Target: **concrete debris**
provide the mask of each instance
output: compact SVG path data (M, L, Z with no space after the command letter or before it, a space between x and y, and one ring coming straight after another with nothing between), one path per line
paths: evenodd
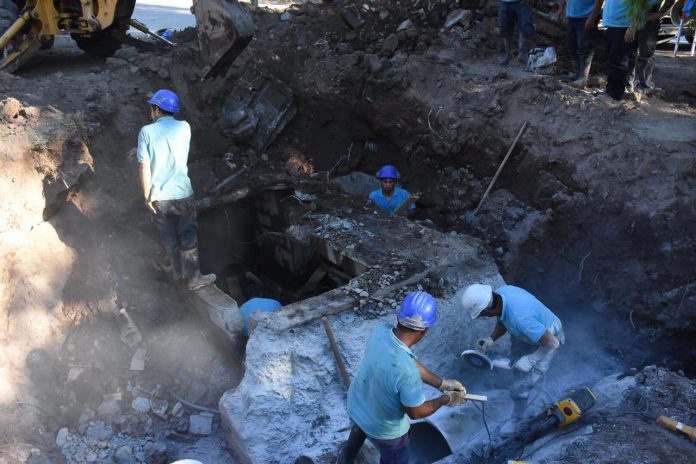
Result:
M66 444L68 440L69 436L69 431L67 427L62 427L58 432L56 438L56 444L59 448L63 448Z
M182 403L177 401L172 407L170 413L173 416L178 418L182 417L184 412Z
M414 27L413 20L412 22L409 18L400 24L397 29L397 32L408 30Z
M342 17L347 24L353 29L358 29L364 26L365 22L362 18L360 18L358 14L350 10L344 10L342 13Z
M189 419L189 425L188 432L197 435L209 435L211 432L214 415L208 412L202 412L195 415L191 415Z
M465 27L469 27L469 21L471 17L471 11L462 9L455 9L448 14L444 24L444 28L449 29L457 25Z
M149 399L144 397L136 397L131 404L132 409L140 413L148 413L151 407Z
M147 352L146 348L138 348L134 354L131 359L130 366L130 370L135 371L145 371L145 364Z
M86 370L90 368L92 366L76 365L70 365L68 374L67 379L68 382L75 380Z
M125 308L121 308L119 312L123 317L125 319L125 323L122 327L120 337L123 342L127 345L132 347L138 344L142 341L142 335L138 327L133 320Z
M293 19L294 15L286 11L286 12L281 13L279 17L280 21L290 21Z

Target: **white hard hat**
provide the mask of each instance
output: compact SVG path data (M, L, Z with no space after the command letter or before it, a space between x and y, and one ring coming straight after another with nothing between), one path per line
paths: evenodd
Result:
M477 318L481 312L489 307L492 301L493 297L492 287L490 285L474 284L469 286L461 296L461 302L465 310L469 312L472 319Z

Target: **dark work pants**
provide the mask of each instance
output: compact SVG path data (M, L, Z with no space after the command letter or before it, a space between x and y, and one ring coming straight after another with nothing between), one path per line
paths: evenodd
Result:
M409 432L402 436L395 439L387 440L381 440L369 438L372 443L377 447L380 452L380 464L409 464L409 455L408 448L410 441L410 429ZM338 461L342 464L352 464L357 456L367 436L356 424L353 424L351 430L348 441L342 454L343 459Z
M627 28L612 27L608 27L606 34L608 57L607 82L606 93L617 101L622 99L627 85L629 56L631 52L632 45L626 42L624 38Z
M516 25L519 31L523 36L528 38L532 36L535 31L533 23L533 13L530 6L519 1L507 2L501 0L499 3L499 9L498 16L500 32L501 37L506 38L511 38L513 34L515 26Z
M566 18L566 29L565 42L568 53L575 64L577 70L581 73L583 70L578 67L581 59L591 60L594 54L594 42L595 30L587 31L585 25L587 18Z
M649 21L641 30L636 33L635 46L632 50L629 60L628 82L633 85L634 84L639 88L652 88L654 85L652 81L652 76L654 68L653 58L656 48L660 26L659 21Z
M152 214L152 219L156 226L161 236L164 247L169 250L179 249L182 251L187 251L198 247L197 234L198 229L195 200L193 196L187 198L178 200L165 200L152 202L157 214Z

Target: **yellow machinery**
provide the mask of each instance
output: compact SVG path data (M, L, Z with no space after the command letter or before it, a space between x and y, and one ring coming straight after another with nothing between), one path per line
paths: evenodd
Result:
M131 19L136 0L0 0L0 71L13 72L25 63L41 48L50 48L56 35L69 33L80 49L93 56L110 56L124 43L140 46L149 45L126 34L129 25L152 35L145 26ZM193 0L193 11L196 17L199 44L203 61L203 77L224 73L229 65L246 46L253 36L254 26L249 13L239 5L238 0ZM158 39L171 46L169 41Z
M24 63L41 48L49 48L56 34L70 34L79 48L92 55L101 56L110 56L120 47L121 41L112 33L117 32L125 33L135 5L136 0L0 0L0 29L3 33L0 39L0 49L3 55L0 64L0 69L12 72Z

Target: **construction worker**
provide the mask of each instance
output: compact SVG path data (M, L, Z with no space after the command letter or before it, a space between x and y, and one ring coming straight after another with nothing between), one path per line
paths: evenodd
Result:
M594 45L597 23L603 0L560 0L558 12L558 18L561 23L565 16L566 31L565 42L567 51L573 61L575 72L575 77L569 84L580 88L586 88L589 77L594 51Z
M626 39L631 36L627 32L631 23L628 14L628 7L627 0L605 0L602 19L607 29L606 34L608 61L606 91L600 97L609 101L619 101L623 99L628 81L628 67L632 46Z
M626 41L630 43L636 42L629 57L628 70L628 84L633 86L636 91L643 93L653 88L652 74L654 69L653 58L656 48L660 26L660 19L671 9L676 0L666 0L660 8L661 0L651 0L646 22L636 33L633 24L626 32Z
M428 371L413 355L411 347L420 341L436 321L436 300L427 292L413 292L407 296L398 310L396 327L386 324L377 327L371 335L357 373L349 388L347 409L353 423L348 440L339 453L336 463L353 463L366 438L370 439L381 454L380 464L409 464L409 418L416 419L427 417L443 406L457 406L465 403L466 390L458 380L442 379ZM422 388L424 383L440 390L444 394L427 402Z
M381 188L371 192L368 198L368 203L370 202L379 208L390 213L394 212L402 203L410 198L410 193L404 189L400 188L396 184L399 178L399 174L396 168L390 165L384 165L377 173L376 177L379 179ZM404 209L410 213L415 212L415 205L411 203Z
M533 15L532 10L525 0L500 0L498 16L499 22L500 34L503 40L505 53L504 57L500 60L500 65L508 65L512 57L512 38L516 24L519 31L518 60L521 63L527 64L530 45L530 40L535 31L533 23Z
M176 282L186 277L189 290L196 290L215 282L215 274L200 274L197 234L198 227L194 194L187 172L187 163L191 134L190 126L187 122L174 119L173 115L179 111L179 100L176 94L170 90L160 89L148 101L152 123L141 128L138 138L137 158L140 166L140 178L145 207L151 214L152 219L158 229L168 259L171 276Z
M511 334L511 357L516 360L513 366L516 378L511 393L515 406L513 413L515 418L520 419L524 413L530 393L549 367L558 347L565 342L562 325L558 317L534 296L522 288L508 285L499 288L494 292L490 285L474 284L467 288L460 299L464 308L469 313L472 320L480 316L498 318L490 336L477 339L477 349L484 354L491 350L495 342L507 332Z

